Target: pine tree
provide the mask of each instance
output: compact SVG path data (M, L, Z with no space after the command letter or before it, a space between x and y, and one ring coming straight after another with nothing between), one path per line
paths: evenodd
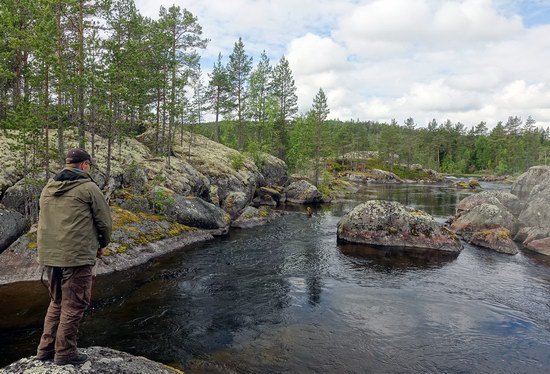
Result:
M252 67L252 58L245 54L243 39L241 38L235 43L232 54L229 57L229 62L227 68L228 75L231 89L230 98L231 105L233 109L234 117L236 117L237 139L237 147L240 151L244 149L247 114L246 105L249 92L249 77Z
M280 147L277 155L284 160L286 157L285 153L288 146L288 126L290 122L294 117L298 111L296 89L295 84L288 61L283 55L279 62L273 70L272 87L273 96L275 97L279 104L279 116L278 120Z
M220 52L217 62L214 64L212 72L208 75L210 79L207 92L207 97L210 104L209 107L214 112L215 118L215 131L214 140L219 143L220 140L220 115L225 115L228 111L229 104L228 102L229 98L228 98L230 87L228 76L226 68L222 64L222 56Z
M264 50L261 55L260 60L256 68L251 74L250 79L250 91L248 107L250 116L254 122L254 142L259 145L261 143L262 135L262 131L265 130L267 122L267 107L270 97L270 93L272 69L269 60Z
M320 88L313 101L313 105L311 111L311 116L314 126L314 159L315 157L314 180L315 186L319 186L321 152L322 152L324 137L324 124L330 111L328 107L327 100L324 91Z

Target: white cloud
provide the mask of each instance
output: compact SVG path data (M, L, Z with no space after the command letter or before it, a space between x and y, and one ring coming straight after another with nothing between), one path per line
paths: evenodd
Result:
M296 81L300 110L305 113L311 106L312 100L321 86L326 92L332 118L374 120L389 120L394 117L401 123L410 116L423 125L433 118L473 125L483 120L493 125L511 115L526 117L531 114L540 124L550 125L550 71L547 67L550 55L550 20L527 27L520 13L525 0L306 0L299 1L242 0L190 0L177 2L197 15L206 35L212 41L203 55L204 61L211 62L220 51L227 57L239 36L243 37L247 52L257 58L264 48L274 65L283 53L287 56ZM137 5L147 16L156 17L159 5L170 6L173 1L160 0L155 3L139 0ZM539 9L550 4L545 0L536 0ZM212 63L208 63L203 67L208 70Z

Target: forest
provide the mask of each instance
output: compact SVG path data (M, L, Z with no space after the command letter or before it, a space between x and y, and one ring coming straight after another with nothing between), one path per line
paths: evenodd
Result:
M140 15L133 0L3 0L0 5L0 135L15 138L21 153L21 166L26 173L48 172L51 161L63 162L68 132L76 133L80 146L90 148L93 157L96 136L107 138L109 156L124 138L148 131L154 132L154 151L169 163L174 142L183 142L183 131L199 133L241 151L260 162L263 151L286 160L291 170L314 170L317 183L327 160L336 159L350 152L377 151L383 166L391 171L396 164L405 165L419 164L441 172L457 174L509 174L522 172L532 165L550 163L550 129L538 127L535 119L509 116L491 128L486 122L467 124L433 120L428 123L416 123L412 116L402 123L329 119L330 103L321 87L310 106L299 111L296 85L288 60L283 56L273 64L264 50L256 63L248 52L241 37L236 41L229 56L220 55L206 74L201 65L201 52L208 44L199 21L190 10L174 6L168 8L160 7L157 20ZM102 167L108 179L110 173L110 156Z

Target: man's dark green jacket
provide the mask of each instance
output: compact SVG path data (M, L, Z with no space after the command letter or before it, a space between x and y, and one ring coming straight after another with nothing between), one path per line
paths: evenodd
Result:
M88 174L78 169L70 168L65 168L46 184L40 196L40 206L38 228L38 262L43 265L61 267L71 267L87 265L94 265L98 249L106 247L110 241L112 226L111 212L101 191Z

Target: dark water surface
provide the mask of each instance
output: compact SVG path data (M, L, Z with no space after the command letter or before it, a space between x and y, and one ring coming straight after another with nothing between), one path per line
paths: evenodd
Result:
M414 372L453 373L550 373L550 259L526 252L511 257L467 245L456 259L420 258L371 250L362 256L344 254L357 252L355 247L337 245L335 232L338 219L361 201L372 198L392 199L423 209L443 221L454 213L456 203L468 194L441 186L369 186L353 199L320 208L311 219L300 211L292 212L268 226L247 230L235 230L227 237L164 257L133 272L113 275L98 281L94 306L87 314L81 326L80 346L100 345L122 350L179 367L190 373L219 372L255 373L409 373ZM0 288L0 366L33 353L39 338L41 321L47 302L44 289L33 283Z

